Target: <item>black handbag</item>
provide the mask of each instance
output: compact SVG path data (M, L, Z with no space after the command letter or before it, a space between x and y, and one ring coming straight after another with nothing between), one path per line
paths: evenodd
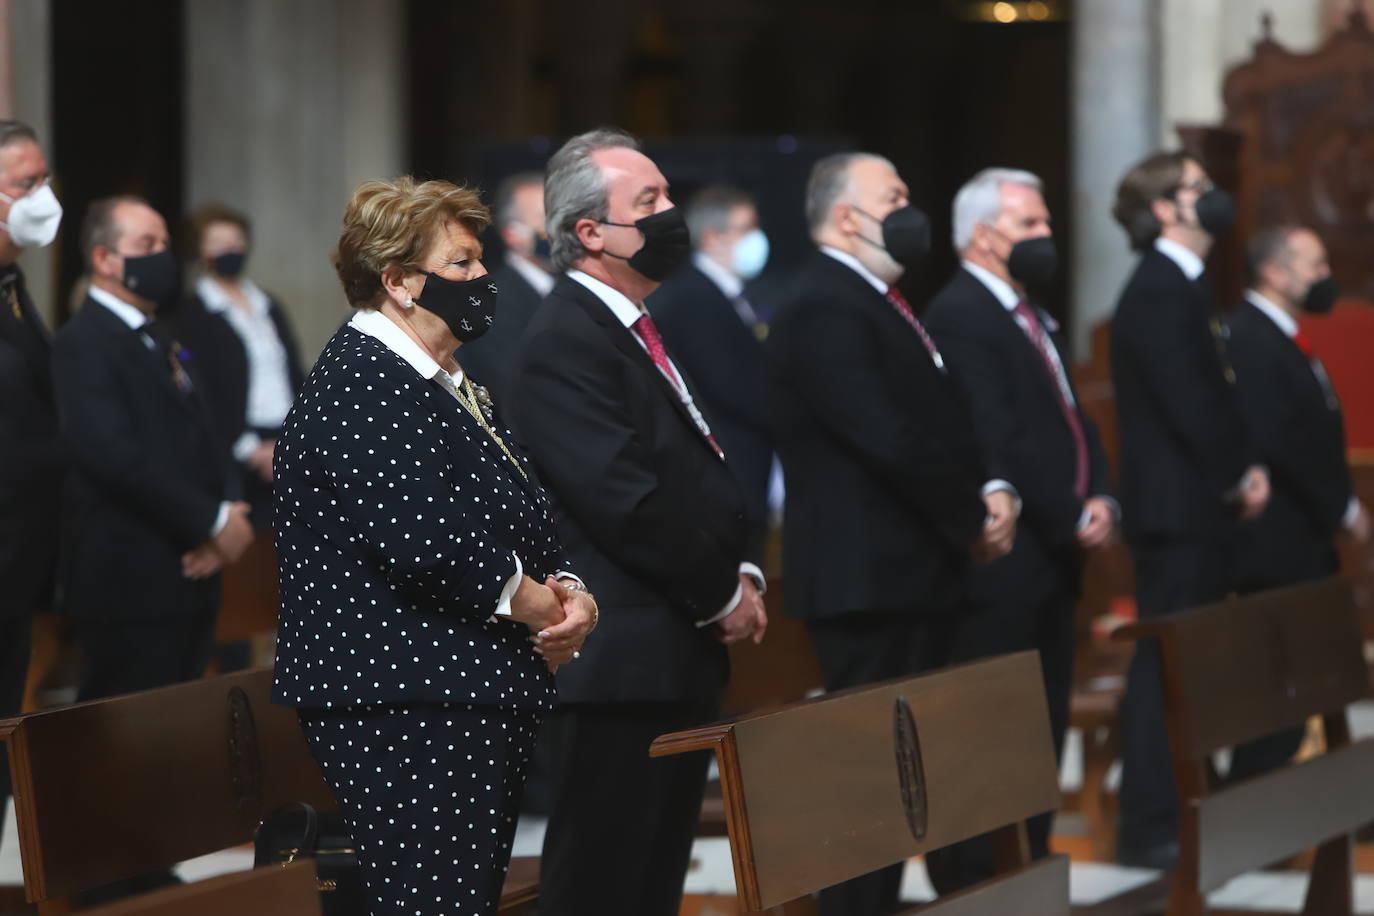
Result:
M267 815L258 826L254 841L254 866L286 865L302 857L314 858L323 913L327 916L367 916L368 910L360 868L351 836L343 816L335 811L321 812L304 802L286 804Z

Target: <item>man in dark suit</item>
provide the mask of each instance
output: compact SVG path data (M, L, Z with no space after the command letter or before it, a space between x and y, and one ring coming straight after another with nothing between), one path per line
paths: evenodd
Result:
M666 179L629 134L605 128L572 138L549 162L545 199L553 261L565 272L530 324L517 381L516 418L556 511L555 518L570 559L598 596L602 624L577 661L557 671L561 709L553 726L554 800L541 861L541 908L560 915L667 916L677 914L707 770L707 755L649 760L646 748L660 734L699 725L716 717L726 673L725 642L763 636L762 574L744 560L746 534L741 495L691 388L642 305L644 300L690 253L685 224L669 197Z
M153 318L158 305L177 294L177 271L163 217L138 198L118 197L92 203L81 236L91 281L88 297L53 342L53 369L62 434L70 459L62 568L63 610L74 620L83 666L78 698L87 700L199 678L209 657L219 596L219 568L239 557L253 537L246 504L237 501L238 483L225 442L216 434L187 361Z
M498 188L492 206L493 224L505 248L504 262L491 271L490 276L500 290L500 304L492 328L479 339L463 345L461 363L475 380L490 391L498 408L508 422L512 419L509 401L515 393L517 368L524 333L539 304L552 289L555 281L549 256L549 243L544 224L543 175L537 172L522 172L508 178Z
M1323 314L1335 305L1336 291L1322 240L1310 229L1286 224L1259 233L1248 246L1248 264L1251 286L1229 318L1230 344L1242 414L1271 477L1272 497L1262 516L1240 524L1237 545L1237 585L1243 594L1335 576L1340 566L1335 540L1343 533L1362 546L1370 541L1370 514L1354 493L1346 452L1341 404L1323 365L1298 324L1304 313ZM1235 748L1228 778L1237 781L1281 766L1295 754L1305 732L1299 725Z
M1015 544L1009 556L971 571L968 610L957 622L952 653L955 662L1035 648L1040 654L1056 750L1060 752L1067 727L1074 658L1074 608L1081 584L1083 551L1106 543L1120 513L1112 494L1108 464L1094 423L1080 408L1057 335L1058 323L1031 302L1057 271L1057 256L1040 178L1026 171L987 168L961 187L953 206L954 242L962 260L961 268L932 301L925 322L970 402L983 455L991 475L1011 481L1024 501ZM1029 822L1032 854L1047 856L1052 814L1046 813ZM991 844L981 838L966 849L971 856L983 852L983 861L970 866L992 873Z
M935 344L893 283L921 260L929 247L928 222L908 202L906 185L888 160L867 153L842 153L817 162L807 186L806 212L811 234L819 248L797 278L794 296L778 309L767 342L770 410L775 440L786 474L784 575L787 613L806 622L829 691L925 671L948 661L952 620L965 609L968 566L975 555L988 560L1008 552L1015 533L1016 498L1008 482L988 479L970 413ZM897 865L821 892L823 916L891 913L897 903L902 867ZM936 887L944 893L960 881L927 858Z
M63 466L49 362L50 337L25 286L24 276L16 261L23 248L47 245L55 236L62 211L48 185L48 166L32 129L18 121L0 120L0 390L5 394L0 400L0 717L20 713L31 648L30 631L33 612L50 607L57 550L58 523ZM0 758L0 824L10 786L8 761Z
M700 393L700 404L728 458L727 463L744 494L750 533L749 557L760 563L768 530L770 478L775 458L767 429L763 369L763 341L767 330L744 295L744 284L761 272L768 255L767 237L763 234L754 202L742 192L723 186L706 188L693 198L685 213L694 249L692 261L670 277L646 302L668 346Z
M1145 619L1220 600L1233 590L1236 522L1261 512L1269 496L1268 476L1251 448L1235 392L1235 374L1203 264L1215 237L1233 222L1229 196L1214 189L1200 163L1183 153L1156 153L1129 170L1119 186L1113 213L1142 257L1122 293L1111 326L1112 373L1122 439L1122 495L1125 534L1135 561L1138 614ZM1122 777L1118 856L1124 864L1170 868L1177 858L1176 803L1164 718L1162 684L1156 645L1142 642L1135 651L1122 704Z

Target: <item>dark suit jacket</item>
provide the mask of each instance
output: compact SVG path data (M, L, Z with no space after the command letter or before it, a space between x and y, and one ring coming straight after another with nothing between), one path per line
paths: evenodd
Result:
M542 491L517 473L501 449L436 381L425 378L378 340L346 324L327 344L290 414L275 453L274 524L281 592L274 699L287 705L310 707L429 701L541 708L553 703L553 680L529 642L528 627L493 615L504 585L515 572L517 555L526 574L539 581L567 566ZM510 433L498 428L514 453Z
M1271 500L1260 518L1241 523L1238 533L1238 584L1247 591L1296 583L1335 574L1340 564L1334 542L1353 491L1346 455L1342 411L1333 389L1329 392L1297 345L1264 313L1246 301L1230 314L1231 352L1237 374L1240 405L1263 462L1270 468Z
M492 327L481 337L462 346L458 354L459 361L477 383L487 387L497 404L505 406L514 395L517 369L523 336L541 301L541 297L519 272L507 264L502 264L489 274L499 289L496 317ZM507 419L511 419L510 411L506 408Z
M784 566L788 615L802 619L836 617L857 612L943 611L962 601L969 547L980 534L986 510L979 491L987 478L968 406L954 380L937 369L914 330L862 276L838 261L818 251L799 275L793 297L778 309L767 341L770 406L774 437L787 477Z
M1075 540L1083 504L1074 491L1076 460L1075 442L1059 402L1058 386L1047 371L1042 356L1012 315L976 276L961 268L932 301L924 320L971 405L976 429L990 476L1012 482L1024 502L1014 547L1010 555L976 571L970 585L975 596L1000 601L1011 598L1032 601L1069 576L1075 589L1081 554ZM1113 495L1108 466L1095 423L1076 407L1087 440L1089 463L1089 495ZM1058 340L1050 335L1065 366L1070 366Z
M4 393L0 400L0 596L0 616L23 615L50 602L56 558L63 464L50 366L50 339L25 287L23 277L17 266L0 269L0 390ZM7 291L13 286L20 309L20 317L14 316Z
M726 607L738 587L738 565L744 558L746 533L741 493L729 471L700 433L676 394L635 337L590 290L564 276L538 310L528 330L517 386L516 417L554 506L563 543L603 609L598 630L586 643L579 661L558 670L559 693L563 701L677 700L710 697L723 686L727 659L710 626L696 627Z
M178 340L191 355L203 384L205 397L222 439L231 447L245 430L249 379L249 366L246 348L238 334L222 314L209 310L199 296L192 294L167 318L167 324ZM286 352L289 372L293 391L299 391L305 377L297 339L286 313L274 299L270 299L269 314Z
M767 495L774 452L767 427L763 347L751 327L747 327L719 287L696 267L689 265L669 278L645 303L682 371L692 378L700 398L699 404L726 456L726 462L743 492L751 533L750 554L755 563L760 559L768 522Z
M186 396L175 386L167 356L146 346L141 336L105 307L89 297L54 339L52 362L62 434L70 459L62 559L63 609L71 616L109 620L165 617L199 610L204 589L181 575L181 554L207 540L222 501L239 497L238 477L198 392Z
M1144 254L1122 293L1111 326L1111 366L1122 441L1121 486L1125 532L1128 540L1191 540L1228 536L1237 513L1226 500L1254 459L1233 385L1228 379L1225 338L1216 331L1215 304L1205 275L1192 282L1172 260L1153 248Z

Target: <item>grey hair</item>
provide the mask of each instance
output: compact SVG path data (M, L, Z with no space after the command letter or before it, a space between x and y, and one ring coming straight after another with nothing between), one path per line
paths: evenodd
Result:
M889 159L872 153L851 151L827 156L815 162L806 185L805 214L808 228L813 236L829 221L834 205L849 189L852 166L861 161L875 161L896 169Z
M515 200L517 192L522 188L530 186L544 186L544 173L536 171L523 171L510 175L499 184L493 198L492 211L493 223L499 229L519 220Z
M992 223L1002 210L1001 189L1002 184L1013 184L1043 192L1043 182L1036 174L1024 170L1003 168L987 168L978 173L962 186L955 196L952 215L954 247L957 253L964 251L971 243L975 226L980 223Z
M576 223L582 219L607 219L609 203L606 182L600 168L592 159L592 154L599 150L617 148L640 149L640 142L631 134L618 128L602 127L570 138L548 162L544 183L544 196L546 231L550 240L552 263L560 270L569 270L586 252L576 232Z
M729 228L732 211L741 206L754 207L754 202L748 194L732 186L720 184L708 186L693 196L685 211L685 218L694 247L698 246L707 231L723 231Z
M31 126L24 122L11 119L0 119L0 150L16 142L25 141L37 142L37 134Z

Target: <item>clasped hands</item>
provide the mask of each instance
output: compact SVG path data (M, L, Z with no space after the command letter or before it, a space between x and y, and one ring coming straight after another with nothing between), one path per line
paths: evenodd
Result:
M224 566L237 561L244 553L254 538L253 528L248 518L249 508L248 502L231 502L226 523L217 534L181 556L182 572L185 577L197 580L206 578L219 572Z
M988 563L1005 556L1012 548L1015 537L1018 510L1012 494L1005 490L996 490L984 495L986 514L984 525L979 537L971 546L971 553L978 563Z
M535 651L543 658L551 672L576 658L586 637L596 625L599 612L594 598L586 590L567 588L551 575L542 584L524 575L511 601L511 618L528 626Z

